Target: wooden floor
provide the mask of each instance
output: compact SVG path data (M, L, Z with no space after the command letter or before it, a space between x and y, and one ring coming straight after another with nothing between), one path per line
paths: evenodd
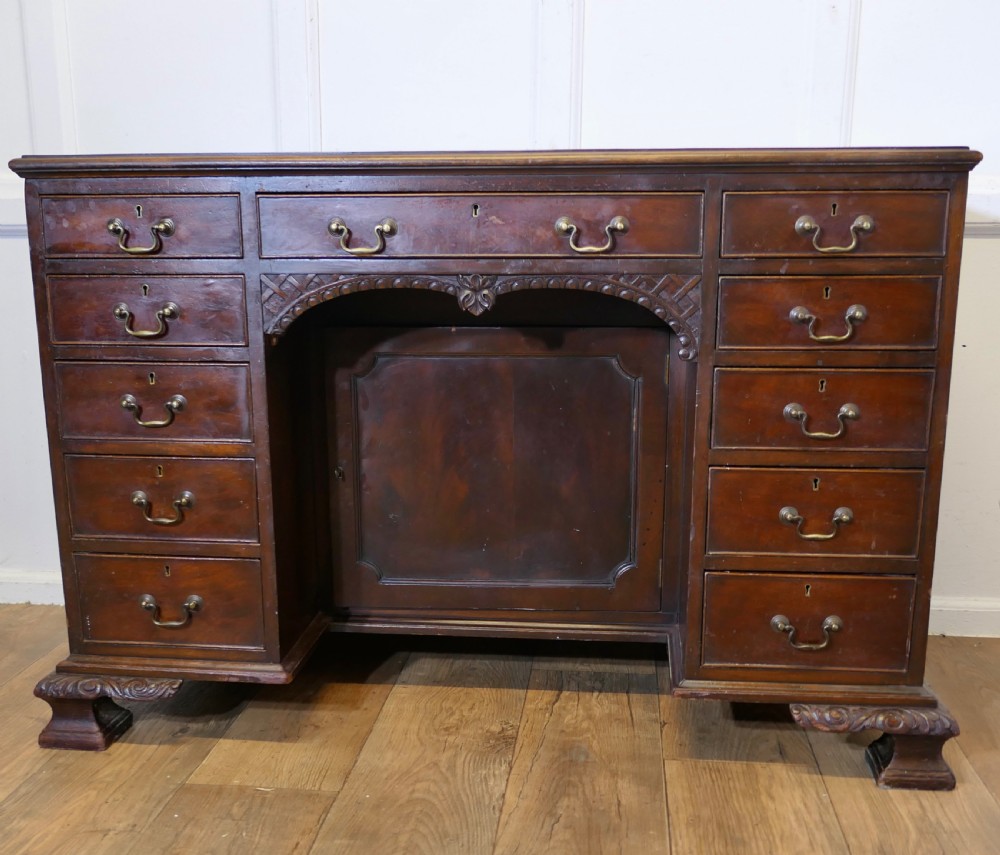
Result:
M292 686L257 688L222 684L186 683L172 701L136 706L136 726L104 754L40 750L34 740L48 717L48 705L31 697L34 684L65 654L60 608L0 604L0 852L38 855L108 853L359 853L377 855L658 853L958 853L972 855L1000 852L1000 640L932 638L927 681L961 722L962 735L945 748L959 785L951 794L879 791L864 766L862 737L809 733L790 723L735 722L729 704L667 698L665 665L650 648L623 648L615 658L592 658L593 647L331 636Z

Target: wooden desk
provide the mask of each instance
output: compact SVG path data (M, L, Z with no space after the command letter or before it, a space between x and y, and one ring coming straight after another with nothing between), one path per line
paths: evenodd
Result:
M168 697L184 679L288 683L323 631L399 632L667 642L675 695L789 704L799 724L824 730L882 729L870 756L885 785L936 788L955 785L939 751L958 726L922 685L967 176L980 155L957 148L904 150L583 152L457 155L29 157L11 163L27 180L27 205L71 654L36 690L55 710L40 743L61 748L105 748L132 720L113 700Z

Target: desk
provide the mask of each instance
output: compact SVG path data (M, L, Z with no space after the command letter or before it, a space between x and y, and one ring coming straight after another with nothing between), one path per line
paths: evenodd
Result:
M886 733L869 754L885 786L953 787L940 747L958 726L922 685L967 176L980 155L958 149L568 152L506 154L28 157L11 163L24 178L71 655L35 689L55 710L39 741L49 747L103 749L129 726L132 716L114 700L169 697L184 679L288 683L323 632L393 632L643 641L668 644L675 695L788 704L801 726L837 731L877 728Z

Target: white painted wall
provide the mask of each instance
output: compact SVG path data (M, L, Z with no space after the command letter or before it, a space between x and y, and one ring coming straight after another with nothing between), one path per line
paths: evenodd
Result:
M24 153L180 151L381 150L612 147L913 145L968 144L985 152L985 162L973 173L931 628L953 633L1000 635L1000 571L991 535L1000 529L1000 375L996 332L1000 310L1000 113L994 103L1000 72L1000 4L969 0L761 0L751 3L711 0L438 0L418 4L408 0L178 0L110 5L104 0L0 0L0 160ZM19 180L0 169L0 279L6 313L0 351L0 601L60 601L58 571Z

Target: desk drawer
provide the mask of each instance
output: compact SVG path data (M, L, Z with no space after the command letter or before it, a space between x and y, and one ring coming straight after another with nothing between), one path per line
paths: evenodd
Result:
M720 280L718 348L797 349L807 350L829 348L841 350L874 349L933 349L937 346L938 307L941 279L935 276L916 277L886 276L834 277L724 277Z
M247 344L247 320L243 277L174 276L101 276L51 276L47 278L50 338L54 344L81 344L162 346L183 345L226 346Z
M702 252L702 193L650 193L646 194L493 194L340 196L336 195L262 196L258 199L261 230L261 254L265 257L351 257L349 250L380 248L373 256L390 258L452 256L531 256L578 257L570 245L570 234L556 230L556 221L565 217L578 227L572 241L580 247L612 245L603 255L616 256L699 257ZM614 231L612 240L605 230L618 216L627 219L627 232ZM389 218L396 224L392 234L378 238L374 227ZM351 232L332 234L329 228L333 219L340 219ZM583 252L585 258L596 254Z
M726 257L757 257L796 256L838 258L861 256L941 256L945 255L948 193L941 191L829 191L788 193L760 192L733 192L724 194L723 214L722 255ZM856 225L866 216L872 225L870 231ZM813 228L804 228L802 218L810 218Z
M841 670L903 672L908 666L912 615L916 582L907 578L753 574L747 573L707 573L705 579L705 602L702 657L705 666L725 666L752 669L768 667L814 671ZM792 645L824 645L819 649L800 649ZM774 625L793 626L794 631L779 631Z
M258 528L254 460L238 459L123 457L67 455L65 459L72 533L78 537L136 538L174 541L189 540L258 542ZM144 494L147 504L142 504L136 492ZM164 522L150 522L147 517Z
M141 644L153 647L204 647L261 649L263 645L263 610L259 562L254 560L181 558L173 556L153 557L78 554L74 557L84 642ZM180 624L173 626L156 626L154 619L162 624Z
M925 473L914 470L714 468L710 470L710 498L707 539L708 553L778 554L823 556L844 555L849 556L914 557L918 550Z
M715 375L714 407L712 440L714 448L808 449L818 451L853 450L927 450L931 404L935 373L930 370L792 370L718 369Z
M65 438L151 439L158 440L250 440L252 431L248 366L236 364L62 362L55 365L62 433Z
M45 253L49 256L132 258L187 258L242 257L242 239L238 195L165 195L119 196L88 195L72 196L44 196L41 200ZM109 223L116 220L121 224L117 234L109 230Z

